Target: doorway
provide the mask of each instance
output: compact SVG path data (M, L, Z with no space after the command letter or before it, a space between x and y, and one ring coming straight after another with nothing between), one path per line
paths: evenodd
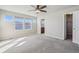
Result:
M41 34L44 34L45 32L45 19L41 19Z
M73 33L72 28L73 30L73 14L66 14L65 17L66 15L65 19L66 17L66 40L71 40L72 42L72 37Z

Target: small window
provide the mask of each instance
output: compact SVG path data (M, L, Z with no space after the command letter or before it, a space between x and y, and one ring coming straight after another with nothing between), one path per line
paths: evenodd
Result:
M32 29L32 19L28 18L30 19L26 18L24 22L24 28L27 29Z
M4 15L4 20L8 22L12 22L13 18L13 16L7 16L9 15L5 16Z
M18 30L22 30L23 29L23 25L24 19L22 18L15 18L15 28Z

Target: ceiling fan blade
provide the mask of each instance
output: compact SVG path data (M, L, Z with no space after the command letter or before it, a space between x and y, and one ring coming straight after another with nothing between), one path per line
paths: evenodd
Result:
M41 7L39 8L41 9L48 7L46 5Z
M48 11L42 10L39 11L43 12L47 12Z

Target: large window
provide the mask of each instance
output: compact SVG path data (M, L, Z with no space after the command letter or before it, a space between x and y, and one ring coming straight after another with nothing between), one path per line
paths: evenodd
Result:
M28 18L27 17L24 21L24 29L27 29L31 30L32 28L32 19Z
M24 22L23 18L16 17L15 20L15 29L18 30L22 30L23 28L23 22Z
M32 25L33 19L32 18L28 18L18 17L14 16L16 17L12 16L7 16L9 15L5 16L4 15L4 19L7 23L8 22L12 24L13 23L15 27L16 30L31 30L32 29Z

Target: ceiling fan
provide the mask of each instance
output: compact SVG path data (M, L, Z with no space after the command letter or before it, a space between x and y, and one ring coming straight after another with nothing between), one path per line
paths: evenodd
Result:
M34 8L34 10L29 10L31 11L35 11L37 13L41 12L45 12L46 13L48 11L44 10L47 6L45 5L35 5L37 6L32 5L30 6Z

